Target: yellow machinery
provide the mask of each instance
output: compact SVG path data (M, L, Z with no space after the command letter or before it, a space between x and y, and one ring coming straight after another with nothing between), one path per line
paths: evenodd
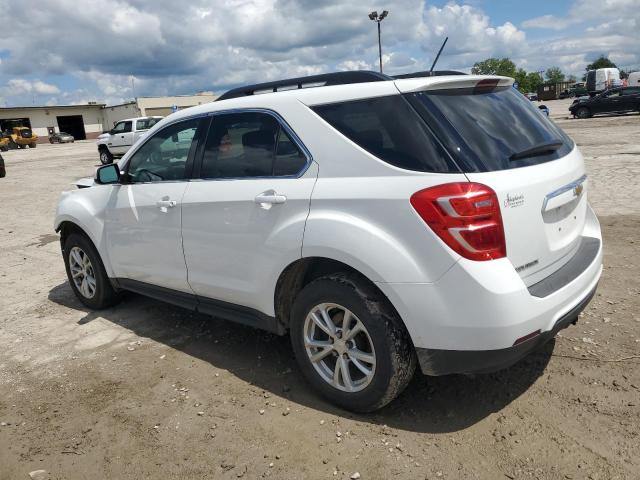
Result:
M18 147L23 149L28 147L31 148L36 148L38 136L28 127L14 127L10 136L10 144L12 140Z

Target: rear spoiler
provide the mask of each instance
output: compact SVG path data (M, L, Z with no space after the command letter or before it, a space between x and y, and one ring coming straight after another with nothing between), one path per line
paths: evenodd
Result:
M401 93L410 93L431 90L454 89L492 89L498 87L509 87L513 85L514 79L509 77L480 75L453 75L451 76L438 76L408 79L400 79L395 81L396 86Z

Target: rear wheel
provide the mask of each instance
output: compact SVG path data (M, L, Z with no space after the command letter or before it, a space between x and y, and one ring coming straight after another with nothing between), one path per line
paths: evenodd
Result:
M584 107L577 109L576 115L578 118L583 119L589 118L591 115L591 113L589 109L585 107Z
M319 278L306 286L295 299L291 315L291 339L296 358L304 375L316 390L331 402L351 411L367 412L379 409L394 399L406 386L412 377L416 366L416 357L409 335L397 314L380 292L359 276L345 273L338 273Z
M29 148L36 148L37 144L35 143L31 143L33 144L28 144Z
M99 153L100 159L100 161L104 166L113 162L113 157L110 152L106 149L101 149Z
M73 291L79 300L85 305L93 309L101 309L109 307L119 302L119 296L112 286L104 268L103 264L97 251L89 239L83 235L73 233L66 239L63 250L63 255L68 278Z

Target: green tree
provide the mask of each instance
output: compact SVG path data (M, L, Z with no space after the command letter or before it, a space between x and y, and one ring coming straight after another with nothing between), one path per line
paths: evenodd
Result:
M488 59L475 63L471 70L472 74L495 75L501 75L511 77L515 77L516 73L516 65L510 59L506 58L499 59L495 58L488 58Z
M616 64L603 55L602 55L591 63L587 65L585 69L586 71L598 69L603 68L617 68Z
M529 88L528 92L537 92L538 87L543 83L543 81L539 73L535 72L529 72L527 75L527 87Z
M524 69L520 68L518 68L514 76L515 81L518 83L518 88L521 92L525 93L529 92L528 88L527 77L527 73Z
M546 77L550 83L558 83L563 82L565 77L560 68L555 66L548 68L545 73Z

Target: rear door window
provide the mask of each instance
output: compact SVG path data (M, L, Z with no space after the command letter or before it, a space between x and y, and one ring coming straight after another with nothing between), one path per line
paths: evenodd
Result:
M362 148L383 161L397 167L414 171L448 173L460 171L440 146L434 136L425 123L416 113L400 94L363 100L336 103L312 107L313 110L338 131Z
M513 87L462 88L424 91L404 95L443 142L459 166L466 172L480 172L502 170L540 164L563 157L571 151L574 144L564 132L545 116L526 98Z
M151 118L144 118L146 119L141 119L136 121L136 130L145 130L149 129L155 125L161 119Z
M307 162L307 158L285 130L280 128L277 141L276 154L274 162L273 172L274 176L284 176L297 175L305 166Z
M207 179L222 179L256 177L266 177L272 174L276 143L279 127L277 120L269 114L257 112L244 112L240 113L221 114L214 116L207 137L201 169L201 177Z

